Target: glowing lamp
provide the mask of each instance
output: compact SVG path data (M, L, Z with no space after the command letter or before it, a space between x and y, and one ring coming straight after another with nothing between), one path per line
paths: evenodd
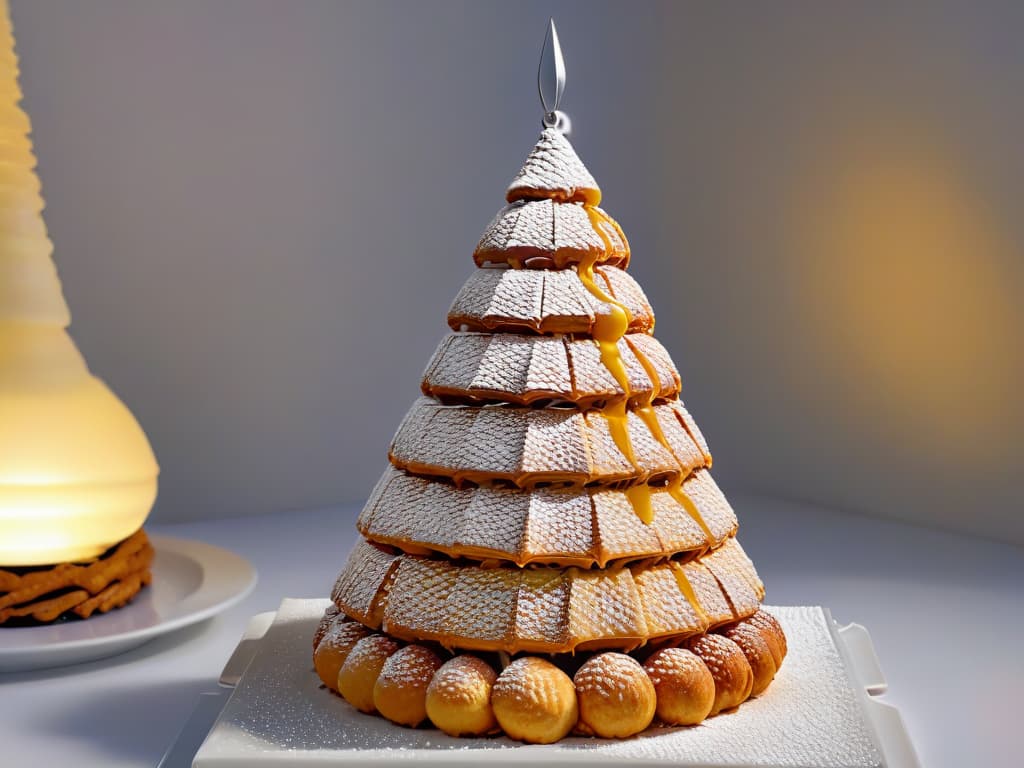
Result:
M100 380L93 376L66 329L71 321L51 254L53 249L41 213L43 205L29 133L30 121L19 105L18 67L7 1L0 0L0 337L0 566L44 565L92 558L141 528L156 498L158 467L147 438L129 410Z

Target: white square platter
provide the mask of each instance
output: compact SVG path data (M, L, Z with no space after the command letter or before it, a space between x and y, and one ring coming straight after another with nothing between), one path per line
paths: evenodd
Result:
M685 766L691 768L742 768L746 766L820 768L915 768L919 765L897 710L877 698L886 687L866 629L855 624L840 628L822 607L766 607L784 624L790 651L776 680L762 696L693 728L654 728L632 739L617 741L573 737L552 745L524 745L506 738L454 739L432 728L405 729L378 717L361 714L322 687L311 665L311 635L328 601L285 599L262 638L267 616L258 618L226 669L226 676L238 684L193 760L194 768L288 768L294 766L390 766L415 762L426 765L476 765L485 760L509 766L589 765L606 766Z

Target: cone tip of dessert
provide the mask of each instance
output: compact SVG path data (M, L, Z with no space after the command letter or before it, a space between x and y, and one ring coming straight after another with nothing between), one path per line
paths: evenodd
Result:
M577 202L597 206L601 200L601 191L593 177L587 169L564 134L555 128L545 128L524 164L508 188L505 199L509 202L525 199L550 199L560 202Z

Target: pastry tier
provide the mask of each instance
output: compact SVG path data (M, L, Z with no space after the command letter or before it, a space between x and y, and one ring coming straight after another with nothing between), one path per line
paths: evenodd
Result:
M485 231L474 252L474 259L478 266L489 264L506 264L514 268L547 269L562 269L585 261L627 267L630 255L629 244L617 223L600 208L574 203L560 203L550 199L535 200L516 200L498 212Z
M522 199L551 199L561 202L577 202L595 205L600 204L601 192L596 182L564 135L556 129L546 128L506 192L506 199L509 203Z
M494 268L474 270L457 295L449 311L447 321L452 330L592 334L596 316L606 307L588 291L575 270L518 270ZM615 267L598 266L594 268L595 279L600 288L626 308L630 315L628 331L650 333L654 326L653 311L642 289L628 273Z
M717 549L686 562L672 560L603 570L497 567L488 568L388 552L360 540L332 590L332 600L343 613L365 625L406 641L435 641L448 648L555 653L594 648L632 649L646 642L666 637L678 640L755 614L765 591L750 560L733 537Z
M603 403L619 402L628 396L602 361L599 344L592 339L511 334L455 333L443 339L428 366L421 385L423 393L446 401L469 402L497 401L525 405L546 401L567 402L584 409ZM640 402L674 398L680 392L680 378L668 353L655 338L643 333L625 335L617 345L629 379L629 396ZM655 375L653 381L641 360L650 365Z
M651 489L652 521L647 525L640 520L624 491L611 489L539 488L531 491L493 487L460 487L412 475L389 467L377 484L358 520L357 526L364 538L414 554L440 553L455 558L507 560L521 566L534 563L602 568L610 563L660 557L717 547L737 531L737 517L707 470L697 470L682 485L682 490L693 502L712 536L711 540L696 521L665 487Z
M404 418L391 445L389 456L393 466L418 474L446 477L459 484L466 482L481 484L499 479L525 489L541 483L562 483L569 484L676 481L699 468L711 466L711 457L703 437L679 400L652 407L669 449L657 440L638 413L628 412L627 422L635 462L631 462L618 448L610 432L608 421L602 413L563 409L537 410L506 406L446 406L426 397L419 398Z

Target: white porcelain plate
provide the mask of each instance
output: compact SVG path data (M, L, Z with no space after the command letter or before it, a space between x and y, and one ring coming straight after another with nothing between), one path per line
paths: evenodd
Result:
M155 535L150 537L156 552L152 569L153 583L142 591L125 607L87 620L71 621L40 627L0 627L0 672L22 671L84 662L114 655L138 646L158 636L207 619L235 604L247 595L256 583L256 571L247 560L227 550L201 542Z

